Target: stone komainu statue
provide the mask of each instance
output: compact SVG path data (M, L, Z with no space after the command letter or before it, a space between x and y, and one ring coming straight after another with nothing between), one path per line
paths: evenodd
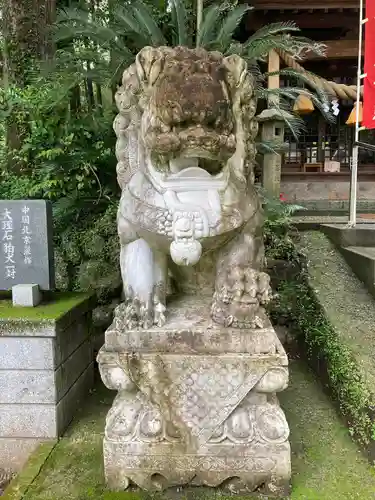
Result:
M256 492L279 498L290 491L290 461L289 428L276 396L288 383L287 356L262 307L269 297L269 277L261 271L264 259L261 206L253 185L254 141L256 134L254 84L244 61L237 56L225 57L218 53L184 48L162 48L144 48L138 55L135 64L125 71L122 85L116 96L119 114L114 122L117 136L118 179L122 192L118 215L118 227L121 244L121 270L124 283L125 301L117 308L112 325L106 330L105 343L97 356L103 384L118 393L107 416L103 444L105 478L109 488L122 490L134 484L146 490L163 489L180 485L221 487L232 492ZM168 303L169 310L165 313L166 295L172 277L180 294Z
M254 328L263 326L264 315L262 306L269 298L269 277L261 271L264 259L261 206L253 184L253 167L256 151L254 142L258 127L255 119L256 103L253 80L243 59L235 55L225 57L220 53L197 49L160 47L154 48L146 47L137 55L136 62L124 72L122 84L115 97L119 112L114 127L117 137L116 152L118 160L117 173L122 192L118 215L118 229L121 245L120 262L126 300L117 312L127 328L161 326L165 323L165 302L169 280L172 275L179 290L213 294L211 315L214 321L225 326Z

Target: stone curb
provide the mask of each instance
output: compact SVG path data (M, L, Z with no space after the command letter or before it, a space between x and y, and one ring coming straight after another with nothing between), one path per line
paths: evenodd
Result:
M22 500L35 479L41 471L45 463L51 454L58 442L57 440L50 440L39 445L37 449L32 453L22 470L18 473L5 490L4 494L1 496L1 500Z
M38 331L40 336L56 336L56 333L60 332L68 328L73 323L76 318L93 309L96 303L96 298L94 294L86 293L82 293L79 297L77 293L77 302L62 312L54 318L49 318L45 319L29 317L22 318L14 317L4 317L0 318L0 335L5 336L15 331L21 334L25 331ZM45 333L41 331L45 329Z

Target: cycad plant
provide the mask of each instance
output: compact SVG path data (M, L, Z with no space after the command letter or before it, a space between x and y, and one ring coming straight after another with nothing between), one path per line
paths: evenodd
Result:
M273 23L258 30L242 44L235 40L235 33L245 15L251 8L246 4L232 5L228 2L219 2L211 4L202 10L203 0L198 0L189 6L186 0L110 0L109 6L90 8L72 8L61 11L56 24L55 37L57 44L64 44L66 48L58 51L55 60L54 72L62 71L69 74L68 80L71 87L82 79L112 86L119 84L122 72L134 59L137 52L144 46L184 45L189 47L200 46L210 50L217 50L226 55L238 54L248 61L250 71L257 77L257 93L262 102L274 96L273 105L279 107L288 127L297 135L303 124L301 119L289 111L291 104L301 94L307 95L322 112L327 108L327 97L322 90L312 84L308 76L298 73L291 69L281 70L280 74L296 81L297 86L272 89L267 89L264 83L267 76L261 69L268 55L271 50L281 50L290 54L297 59L301 59L308 51L322 55L325 46L298 35L298 27L292 22ZM263 144L263 149L274 148L271 144Z

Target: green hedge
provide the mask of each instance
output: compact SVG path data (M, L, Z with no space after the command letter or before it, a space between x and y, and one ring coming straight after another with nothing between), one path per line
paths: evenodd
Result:
M375 458L375 426L374 419L375 399L366 372L361 365L361 360L359 355L350 339L350 329L345 322L340 322L340 310L338 306L335 317L326 309L327 294L322 296L321 291L323 287L329 287L329 279L325 283L323 275L319 281L320 290L316 289L317 281L313 279L314 270L301 255L301 270L299 275L291 280L282 282L278 288L278 294L271 307L271 313L275 321L289 322L295 337L312 366L337 402L341 412L348 423L350 432L363 447ZM316 248L322 252L322 260L325 252L329 247L330 255L329 259L342 258L337 250L335 256L330 244L323 240L323 235L316 235ZM340 291L332 290L334 300L340 301ZM353 295L352 299L358 309L362 305L355 302L357 298ZM342 279L347 279L343 274ZM327 243L327 249L323 244Z

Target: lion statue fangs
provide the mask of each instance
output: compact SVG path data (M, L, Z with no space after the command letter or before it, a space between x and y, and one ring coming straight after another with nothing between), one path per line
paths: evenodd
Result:
M256 153L254 142L258 127L254 117L256 109L253 80L243 59L236 55L225 57L220 53L182 47L144 47L137 56L135 63L125 70L121 86L115 95L119 113L113 122L116 135L117 176L122 192L118 213L118 232L121 246L120 261L125 300L116 313L126 328L149 328L154 325L163 326L166 320L166 296L169 256L178 266L194 266L208 250L216 260L216 274L211 314L213 321L225 326L253 328L262 327L265 316L263 308L270 298L269 276L262 272L264 253L262 231L263 220L261 206L253 184L253 165Z

